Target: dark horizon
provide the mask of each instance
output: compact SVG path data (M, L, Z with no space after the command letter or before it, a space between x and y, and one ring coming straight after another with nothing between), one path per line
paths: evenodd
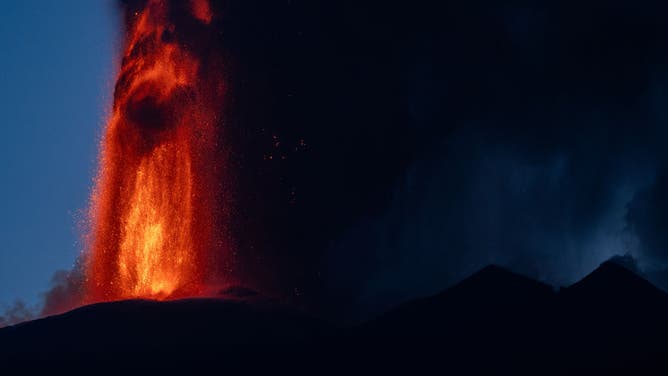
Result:
M618 372L642 374L665 370L665 340L668 330L665 319L668 314L668 293L661 291L620 263L628 260L605 263L576 284L556 290L547 285L496 266L486 267L439 294L406 302L376 317L360 323L336 324L242 289L230 289L218 298L195 298L169 301L129 300L99 303L78 308L70 312L0 329L0 353L8 357L5 366L25 370L66 367L69 373L87 372L101 365L174 372L219 369L222 361L227 371L237 369L252 373L267 369L286 369L312 372L319 369L391 371L406 367L416 372L440 371L473 374L592 374ZM168 362L155 362L166 354L174 355Z

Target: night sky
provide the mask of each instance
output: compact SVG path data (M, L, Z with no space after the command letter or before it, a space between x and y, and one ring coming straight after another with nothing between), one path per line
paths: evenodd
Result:
M668 119L668 6L656 1L556 1L454 2L332 1L249 1L212 1L220 36L212 48L221 48L226 56L229 103L221 112L225 120L230 175L237 191L230 203L236 262L232 272L246 285L336 318L353 320L376 313L405 300L438 292L491 262L556 286L571 284L614 255L627 255L652 282L668 287L668 237L662 232L668 222L668 153L665 148ZM4 115L2 236L5 241L0 254L0 303L19 298L35 303L56 270L70 268L77 254L74 212L86 205L99 129L113 76L114 32L120 29L112 6L97 7L83 2L62 7L22 5L2 11L1 104Z

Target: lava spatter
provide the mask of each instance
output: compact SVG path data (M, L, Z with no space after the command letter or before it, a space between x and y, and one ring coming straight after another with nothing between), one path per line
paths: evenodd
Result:
M148 0L142 9L129 14L124 51L115 89L113 108L103 134L99 162L99 169L91 201L88 248L85 254L84 289L86 302L104 301L132 298L166 299L200 295L214 276L212 266L225 250L219 248L227 242L219 237L226 220L220 216L220 181L225 178L222 168L210 166L224 166L225 162L218 151L220 118L219 114L225 87L221 74L220 59L208 58L203 62L199 53L182 41L178 22L171 15L171 2L162 0ZM189 7L191 20L205 27L212 22L211 7L207 0L190 0Z

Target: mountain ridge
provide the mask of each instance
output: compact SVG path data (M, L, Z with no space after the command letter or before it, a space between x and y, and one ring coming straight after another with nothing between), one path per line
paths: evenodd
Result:
M570 373L586 369L635 371L653 366L668 370L663 361L668 352L664 339L668 337L668 295L626 267L611 263L603 263L591 273L571 286L557 290L548 285L497 266L487 266L452 287L432 296L407 302L360 325L340 327L318 319L308 314L260 297L254 292L238 287L229 291L236 292L237 298L190 299L164 302L133 300L88 305L66 313L0 329L0 358L21 359L28 362L35 358L78 360L84 354L92 355L87 364L120 359L145 366L150 363L146 354L179 354L174 360L186 364L221 359L231 367L244 367L258 357L279 361L297 356L303 364L328 364L340 366L359 364L390 370L400 365L423 366L439 365L453 371L495 372L500 370L518 373Z

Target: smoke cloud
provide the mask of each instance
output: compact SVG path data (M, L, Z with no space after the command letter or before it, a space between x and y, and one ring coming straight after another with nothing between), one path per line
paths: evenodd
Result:
M37 309L29 306L23 301L17 300L12 305L3 307L2 310L4 311L3 315L0 315L0 328L7 326L14 325L26 321L31 320L37 317L36 313Z
M492 262L557 286L572 283L612 256L629 254L655 283L660 283L668 261L665 236L668 157L663 142L668 134L668 25L664 22L668 5L652 1L520 2L401 2L397 1L277 2L250 0L241 2L212 1L201 17L214 14L212 27L220 28L216 38L200 42L197 26L178 35L204 62L211 48L222 52L228 103L218 114L224 126L226 165L211 168L226 168L236 200L224 204L231 220L227 235L234 238L233 263L214 267L237 276L241 284L337 319L352 320L366 317L405 300L437 292ZM47 303L50 308L77 291L76 285L61 275ZM131 10L142 2L129 2Z

